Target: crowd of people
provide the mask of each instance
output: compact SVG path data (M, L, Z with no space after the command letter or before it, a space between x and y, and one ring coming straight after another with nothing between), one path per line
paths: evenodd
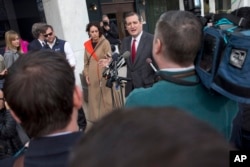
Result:
M88 88L87 104L83 104L82 91L75 83L74 70L77 62L72 49L70 43L57 37L53 27L45 23L34 23L31 30L34 38L27 46L27 51L22 49L21 38L17 32L10 30L5 33L6 48L3 57L3 64L0 75L1 84L0 97L0 166L6 166L21 165L26 167L33 166L48 166L75 167L84 165L89 166L135 166L139 167L152 166L171 166L175 167L184 166L228 166L229 160L229 151L243 148L242 142L237 146L242 131L241 122L238 126L234 123L236 115L242 120L242 113L246 114L249 107L245 104L240 104L240 113L238 103L218 94L212 94L204 88L195 72L194 62L202 41L202 25L199 19L191 12L174 10L165 12L160 16L155 26L155 33L151 34L143 30L143 25L140 15L134 12L129 12L124 15L124 26L129 35L120 40L116 25L110 21L108 15L103 15L101 22L91 22L86 25L86 31L90 38L83 43L84 53L83 76ZM117 84L116 80L112 80L111 87L107 87L107 78L102 74L116 58L115 54L130 52L130 57L123 58L126 63L126 78L124 99L125 105L115 106L115 101L122 96ZM23 144L16 125L21 125L23 132L31 139ZM85 131L87 120L93 123L89 131ZM88 114L86 119L83 109L83 105L87 106ZM247 138L244 139L245 145L249 145ZM195 159L192 155L197 155Z

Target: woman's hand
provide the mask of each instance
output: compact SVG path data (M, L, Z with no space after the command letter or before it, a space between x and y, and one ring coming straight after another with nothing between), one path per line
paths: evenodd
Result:
M105 67L109 66L109 65L112 60L111 55L109 54L107 54L104 59L100 59L98 62L99 66L101 67Z
M89 76L86 76L85 79L86 79L86 83L89 85L90 85Z

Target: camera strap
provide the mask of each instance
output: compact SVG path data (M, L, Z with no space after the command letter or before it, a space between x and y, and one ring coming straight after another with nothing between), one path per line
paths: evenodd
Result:
M170 82L175 83L179 85L190 86L194 86L200 83L199 77L197 75L196 80L197 81L191 81L183 79L186 77L195 75L195 71L193 69L192 71L180 74L173 75L169 75L165 72L163 71L159 71L155 74L161 78L159 79L162 79Z

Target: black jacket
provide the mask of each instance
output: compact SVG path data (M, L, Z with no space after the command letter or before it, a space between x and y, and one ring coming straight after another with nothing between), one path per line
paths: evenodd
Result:
M120 43L118 31L116 25L114 23L110 22L110 30L108 31L103 28L103 33L105 37L110 43L112 45L119 45Z
M38 39L35 39L29 43L28 47L28 51L36 51L41 50L43 46L41 44Z
M5 155L6 156L13 155L19 150L23 147L23 145L17 133L16 126L16 122L12 117L10 113L10 112L5 109L1 109L0 112L0 143L3 147L1 153L2 151L2 155L4 151ZM2 156L4 156L3 154ZM0 158L1 160L1 156Z

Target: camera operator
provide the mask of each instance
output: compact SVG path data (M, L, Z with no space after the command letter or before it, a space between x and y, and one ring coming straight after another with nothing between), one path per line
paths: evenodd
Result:
M250 149L250 104L243 103L239 103L239 110L238 114L235 119L233 123L233 128L231 141L235 146L237 149L242 150L249 151ZM248 21L245 23L245 27L248 31L250 28L250 7L246 6L248 7L241 7L231 12L232 15L237 16L240 18L245 18L243 19Z
M119 46L120 42L118 32L116 25L112 22L111 23L107 15L103 15L102 18L102 19L101 23L100 23L103 30L103 33L106 39L110 42L112 48L113 45L115 48L115 50L114 51L112 50L114 52L120 53L119 52Z

